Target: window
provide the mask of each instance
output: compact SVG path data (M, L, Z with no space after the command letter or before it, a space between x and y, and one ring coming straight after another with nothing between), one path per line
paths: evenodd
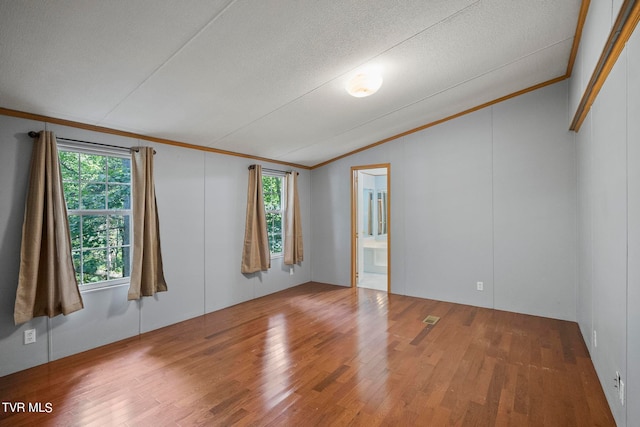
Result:
M116 284L126 283L130 275L131 229L131 163L128 153L102 150L86 149L59 144L59 157L72 243L72 253L77 280L81 290L96 288Z
M265 208L267 227L267 231L271 256L282 256L283 252L283 220L284 216L283 203L283 186L284 176L272 175L267 173L263 173L262 181L263 185L263 195Z

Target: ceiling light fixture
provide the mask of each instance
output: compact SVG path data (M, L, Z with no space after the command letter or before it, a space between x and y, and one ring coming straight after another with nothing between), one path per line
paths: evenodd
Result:
M357 74L348 81L345 88L350 95L359 98L369 96L377 92L381 86L383 81L382 77L379 72L371 70L369 71L361 72Z

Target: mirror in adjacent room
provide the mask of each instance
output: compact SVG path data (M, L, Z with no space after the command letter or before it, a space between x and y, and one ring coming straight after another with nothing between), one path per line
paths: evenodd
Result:
M364 189L363 194L363 201L364 205L362 211L363 215L363 219L362 224L363 224L362 231L363 236L373 236L373 205L374 207L373 190L371 189Z
M387 195L386 190L378 190L377 195L377 206L378 230L377 235L383 235L387 234L387 219L386 215L387 209Z

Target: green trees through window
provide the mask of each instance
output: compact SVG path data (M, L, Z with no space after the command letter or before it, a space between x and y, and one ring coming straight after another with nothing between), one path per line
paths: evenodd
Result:
M79 285L84 285L126 278L130 275L131 187L131 167L129 157L91 154L60 149L59 157L65 197L67 206L74 264Z
M263 190L263 195L265 208L267 227L267 231L270 251L272 255L277 255L283 253L283 184L284 176L264 175L262 176Z

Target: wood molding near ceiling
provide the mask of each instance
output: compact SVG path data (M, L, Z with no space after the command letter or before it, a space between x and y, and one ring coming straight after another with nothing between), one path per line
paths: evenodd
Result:
M634 0L625 0L616 19L599 60L582 97L570 126L570 130L578 132L597 96L612 69L634 31L640 19L640 1Z
M238 157L284 165L307 170L312 168L308 166L261 157L203 146L150 136L99 126L41 115L14 110L0 107L0 115L9 116L44 122L77 128L102 133L137 139L185 148Z
M578 21L571 51L569 61L566 72L566 76L567 78L571 77L574 65L577 55L585 22L590 4L590 0L583 0L581 6L579 13Z

